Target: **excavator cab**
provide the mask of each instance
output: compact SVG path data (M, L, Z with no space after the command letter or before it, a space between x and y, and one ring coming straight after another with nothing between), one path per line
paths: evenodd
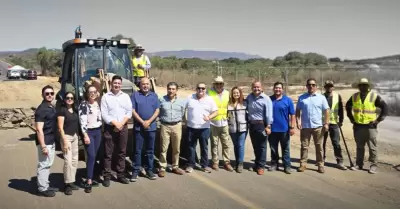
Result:
M127 39L115 40L111 39L99 38L90 39L82 38L82 33L79 26L75 32L75 39L67 41L62 45L63 55L64 55L61 75L59 81L61 84L61 89L56 98L61 102L66 92L70 91L74 92L78 100L74 103L77 105L82 101L86 86L92 84L99 86L98 90L101 94L108 91L110 88L110 81L114 75L120 75L123 79L122 86L122 90L130 95L134 91L137 89L133 82L132 69L132 65L128 48L131 42Z

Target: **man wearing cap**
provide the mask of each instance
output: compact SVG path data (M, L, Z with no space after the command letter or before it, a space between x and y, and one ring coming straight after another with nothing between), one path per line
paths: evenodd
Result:
M387 105L381 97L376 93L371 91L371 86L367 78L361 78L358 84L359 92L356 93L347 101L346 106L347 115L353 126L353 130L357 148L356 151L356 169L363 170L365 148L365 144L367 144L369 149L369 156L370 166L369 173L374 174L377 172L377 125L384 120L388 113L388 109ZM376 107L382 110L377 118Z
M143 46L139 44L134 47L133 55L132 59L133 71L134 82L136 86L140 86L139 85L141 78L146 77L148 77L147 72L148 74L148 70L151 68L151 64L149 59L148 56L143 53L145 49L142 47Z
M221 76L217 76L213 82L213 88L209 89L207 93L214 100L218 107L218 115L211 120L211 140L212 162L213 160L212 169L217 171L219 168L219 156L218 149L219 141L221 141L222 149L222 154L224 162L224 168L229 171L234 171L230 163L229 148L230 150L229 143L230 145L229 138L230 140L229 133L229 129L227 119L227 110L229 99L229 91L224 89L224 81Z
M327 80L324 85L325 91L324 95L327 100L329 106L331 111L330 112L329 129L324 134L323 148L324 152L324 161L326 157L326 142L329 134L334 150L334 154L336 158L338 168L343 170L347 170L346 166L343 165L343 160L342 151L340 145L340 133L339 128L343 125L344 116L343 105L341 96L335 92L333 92L334 88L334 82L330 80Z

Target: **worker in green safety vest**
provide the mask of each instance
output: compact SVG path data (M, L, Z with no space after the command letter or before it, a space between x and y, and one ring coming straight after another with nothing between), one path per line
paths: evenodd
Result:
M329 134L331 140L334 151L334 153L337 163L337 167L342 170L347 170L346 166L343 165L343 159L342 150L340 144L340 132L339 128L342 126L344 118L344 110L341 96L337 93L333 91L334 89L334 82L330 80L327 80L324 85L325 91L324 95L328 102L331 111L330 112L329 129L325 132L324 137L323 146L324 156L324 162L326 157L326 142Z

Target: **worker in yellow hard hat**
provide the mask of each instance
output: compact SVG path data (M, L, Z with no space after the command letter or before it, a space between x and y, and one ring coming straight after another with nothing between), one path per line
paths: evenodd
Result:
M377 127L378 123L382 122L388 114L388 106L380 96L376 92L372 92L370 82L365 78L361 78L358 84L359 92L353 94L351 98L347 101L346 106L347 115L353 126L354 136L356 143L356 168L354 169L362 170L364 165L365 144L367 144L369 149L369 156L370 166L369 173L374 174L377 172ZM378 117L376 111L376 106L382 110Z
M136 86L139 86L140 80L144 77L148 77L148 72L151 67L151 64L149 59L148 56L144 54L145 49L144 49L142 45L139 44L134 47L133 54L132 58L133 72L134 81Z

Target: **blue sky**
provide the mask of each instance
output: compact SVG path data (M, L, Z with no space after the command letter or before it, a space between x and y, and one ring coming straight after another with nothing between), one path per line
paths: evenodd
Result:
M73 38L76 25L82 25L84 37L109 37L120 33L134 38L136 42L142 44L149 52L184 49L230 51L243 52L271 58L282 55L292 50L304 52L318 52L329 57L338 56L342 58L355 59L400 54L400 0L287 0L278 1L262 0L212 0L167 0L117 0L109 1L105 4L94 0L76 0L62 1L40 0L31 1L25 0L2 0L0 17L1 21L0 50L22 50L28 48L45 46L51 48L61 48L62 42Z

